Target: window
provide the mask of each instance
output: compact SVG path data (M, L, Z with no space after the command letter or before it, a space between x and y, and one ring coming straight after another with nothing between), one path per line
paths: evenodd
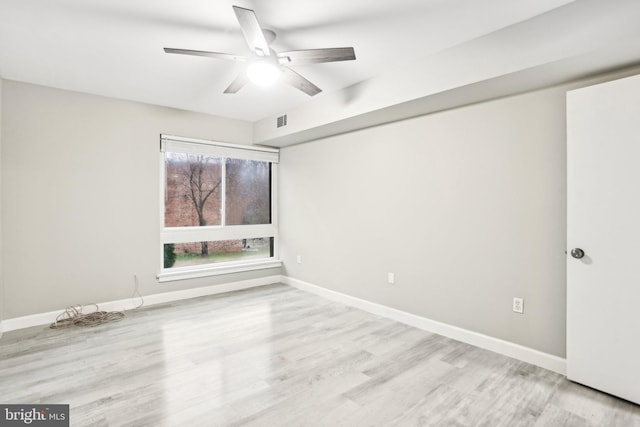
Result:
M277 255L277 226L276 201L278 150L264 147L235 145L161 135L162 189L161 273L157 276L161 282L209 275L276 267L281 265Z

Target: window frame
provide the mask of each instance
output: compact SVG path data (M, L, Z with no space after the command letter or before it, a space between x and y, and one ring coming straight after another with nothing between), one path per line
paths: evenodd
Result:
M159 282L165 282L272 268L283 266L278 253L278 170L279 150L275 148L250 145L233 144L161 134L159 159L160 171L160 220L159 271L157 278ZM226 167L223 161L221 193L221 225L177 227L165 227L166 176L165 151L213 155L225 158L266 161L271 163L271 180L270 184L271 208L271 224L226 225L226 181ZM240 260L164 269L164 245L171 243L183 243L209 241L234 240L260 237L273 237L273 256L265 259ZM177 148L185 151L173 151Z

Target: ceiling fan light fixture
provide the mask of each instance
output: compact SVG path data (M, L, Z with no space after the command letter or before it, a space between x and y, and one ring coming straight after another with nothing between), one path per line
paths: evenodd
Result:
M284 52L277 52L269 46L276 36L274 32L261 27L253 10L237 6L232 6L248 47L251 51L251 55L246 56L224 53L184 49L164 48L165 53L192 55L243 62L249 65L246 69L242 69L236 77L224 91L225 94L232 94L237 92L250 82L262 86L273 85L278 79L310 96L315 96L323 90L289 67L289 65L298 65L356 60L355 52L353 47L345 47L295 50Z
M279 78L281 73L279 67L274 63L267 61L257 61L250 64L247 69L247 76L251 82L259 86L270 86L276 83Z

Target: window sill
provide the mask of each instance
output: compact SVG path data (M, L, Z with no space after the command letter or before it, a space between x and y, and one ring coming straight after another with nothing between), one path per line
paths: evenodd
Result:
M160 283L173 281L190 279L227 274L244 272L264 269L277 268L282 266L282 261L270 259L253 262L231 263L215 265L184 267L163 270L156 277Z

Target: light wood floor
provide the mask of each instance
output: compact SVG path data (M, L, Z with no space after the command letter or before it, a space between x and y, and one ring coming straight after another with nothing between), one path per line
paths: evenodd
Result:
M640 407L570 382L558 374L345 306L281 285L272 286L150 307L128 313L124 321L92 328L53 330L41 327L6 333L0 341L0 403L70 403L72 426L433 426L640 426Z

